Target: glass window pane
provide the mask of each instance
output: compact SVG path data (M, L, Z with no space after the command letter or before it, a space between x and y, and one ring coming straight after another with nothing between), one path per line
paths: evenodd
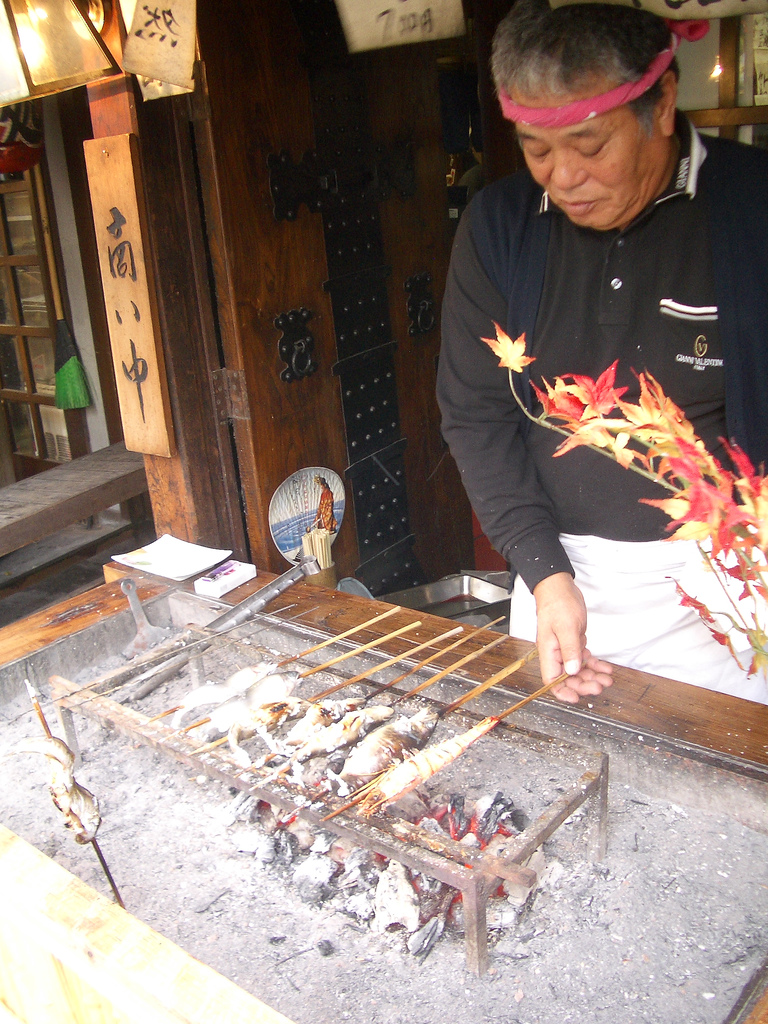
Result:
M21 454L35 456L39 454L36 447L32 422L31 409L23 403L9 402L8 407L15 451Z
M14 268L14 275L16 280L22 312L22 323L27 326L40 327L48 327L49 322L40 268L29 267L27 268Z
M3 388L11 390L26 391L27 389L19 362L15 339L5 336L0 336L0 379Z
M64 4L55 0L36 0L35 4L15 4L17 26L22 46L28 61L31 78L35 85L47 84L60 78L66 78L82 72L91 72L110 67L109 63L77 13L76 5Z
M12 314L11 297L8 278L6 272L0 268L0 323L5 324L16 324Z
M35 389L38 394L53 396L55 392L55 360L54 343L51 338L28 338L27 342Z
M15 255L34 255L36 251L33 220L28 193L8 193L3 196L3 207L9 236L10 254Z

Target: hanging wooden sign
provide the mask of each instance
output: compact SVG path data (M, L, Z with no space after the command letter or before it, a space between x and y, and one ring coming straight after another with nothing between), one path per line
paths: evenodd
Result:
M464 35L465 25L461 0L379 0L335 0L349 51L355 52L411 43L425 42Z
M768 11L768 0L695 0L689 2L678 0L550 0L550 6L556 7L585 2L604 2L639 8L657 15L678 20L695 19L716 19Z
M151 266L138 152L138 142L135 136L127 134L85 141L84 146L110 340L126 447L130 450L167 457L176 453Z
M125 23L130 26L123 50L122 66L124 71L174 86L184 91L192 91L193 86L192 77L195 52L196 22L196 0L172 0L167 5L155 6L137 2L134 7L131 20ZM124 16L129 5L123 5Z

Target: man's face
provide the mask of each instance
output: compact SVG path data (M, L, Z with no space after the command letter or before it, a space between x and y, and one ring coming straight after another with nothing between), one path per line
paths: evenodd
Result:
M551 199L576 225L601 230L624 228L665 188L671 174L676 155L673 143L676 86L674 75L667 73L662 80L664 94L654 110L652 132L648 133L628 106L622 106L575 125L561 128L540 128L518 123L516 129L527 165L535 180L548 192ZM598 95L616 84L598 78L590 83L590 87L565 97L546 95L530 96L514 91L511 95L513 102L531 106L554 106Z

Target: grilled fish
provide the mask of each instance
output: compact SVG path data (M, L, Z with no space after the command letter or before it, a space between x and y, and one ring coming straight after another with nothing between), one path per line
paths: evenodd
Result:
M355 789L371 780L382 771L403 760L424 745L432 735L438 720L437 712L425 709L410 717L401 716L392 722L388 722L366 735L347 757L338 778L350 789Z
M344 715L361 707L365 703L365 698L349 698L351 699L328 700L309 705L305 715L291 729L281 742L287 747L298 747L309 741L312 736L323 728L341 719Z
M17 746L11 753L41 753L47 757L50 771L49 790L54 804L64 817L66 827L73 831L76 842L84 844L94 839L101 821L97 800L95 796L77 783L73 775L74 757L69 747L61 740L54 736L27 740Z
M171 723L173 728L178 729L187 713L195 708L211 704L220 704L245 691L276 671L278 665L272 661L266 660L237 671L223 683L209 683L192 690L183 697Z
M362 708L349 712L340 720L321 729L301 746L293 756L292 761L302 763L321 754L327 754L355 743L376 725L390 718L394 713L392 708L384 706L373 706L369 708Z
M300 678L298 672L273 672L254 683L243 693L222 703L211 712L208 732L222 734L227 733L236 722L247 720L248 713L255 711L270 703L284 700L292 694Z
M304 714L309 706L307 700L287 695L285 699L271 702L255 708L245 708L241 717L230 726L228 733L229 745L238 763L247 768L252 764L250 757L241 745L242 741L249 739L258 734L274 753L279 749L272 735L284 722Z

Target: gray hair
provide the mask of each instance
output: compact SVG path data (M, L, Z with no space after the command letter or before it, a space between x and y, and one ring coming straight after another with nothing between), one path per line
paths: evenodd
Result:
M565 95L587 82L593 75L599 75L618 85L636 81L641 78L654 58L670 45L670 31L663 19L647 12L605 3L583 3L551 9L547 0L516 0L508 15L501 21L494 36L491 61L492 72L497 91L509 92L514 89L533 96L540 92ZM652 126L653 109L662 92L658 82L630 105L647 132ZM673 61L670 69L677 75L677 62Z

